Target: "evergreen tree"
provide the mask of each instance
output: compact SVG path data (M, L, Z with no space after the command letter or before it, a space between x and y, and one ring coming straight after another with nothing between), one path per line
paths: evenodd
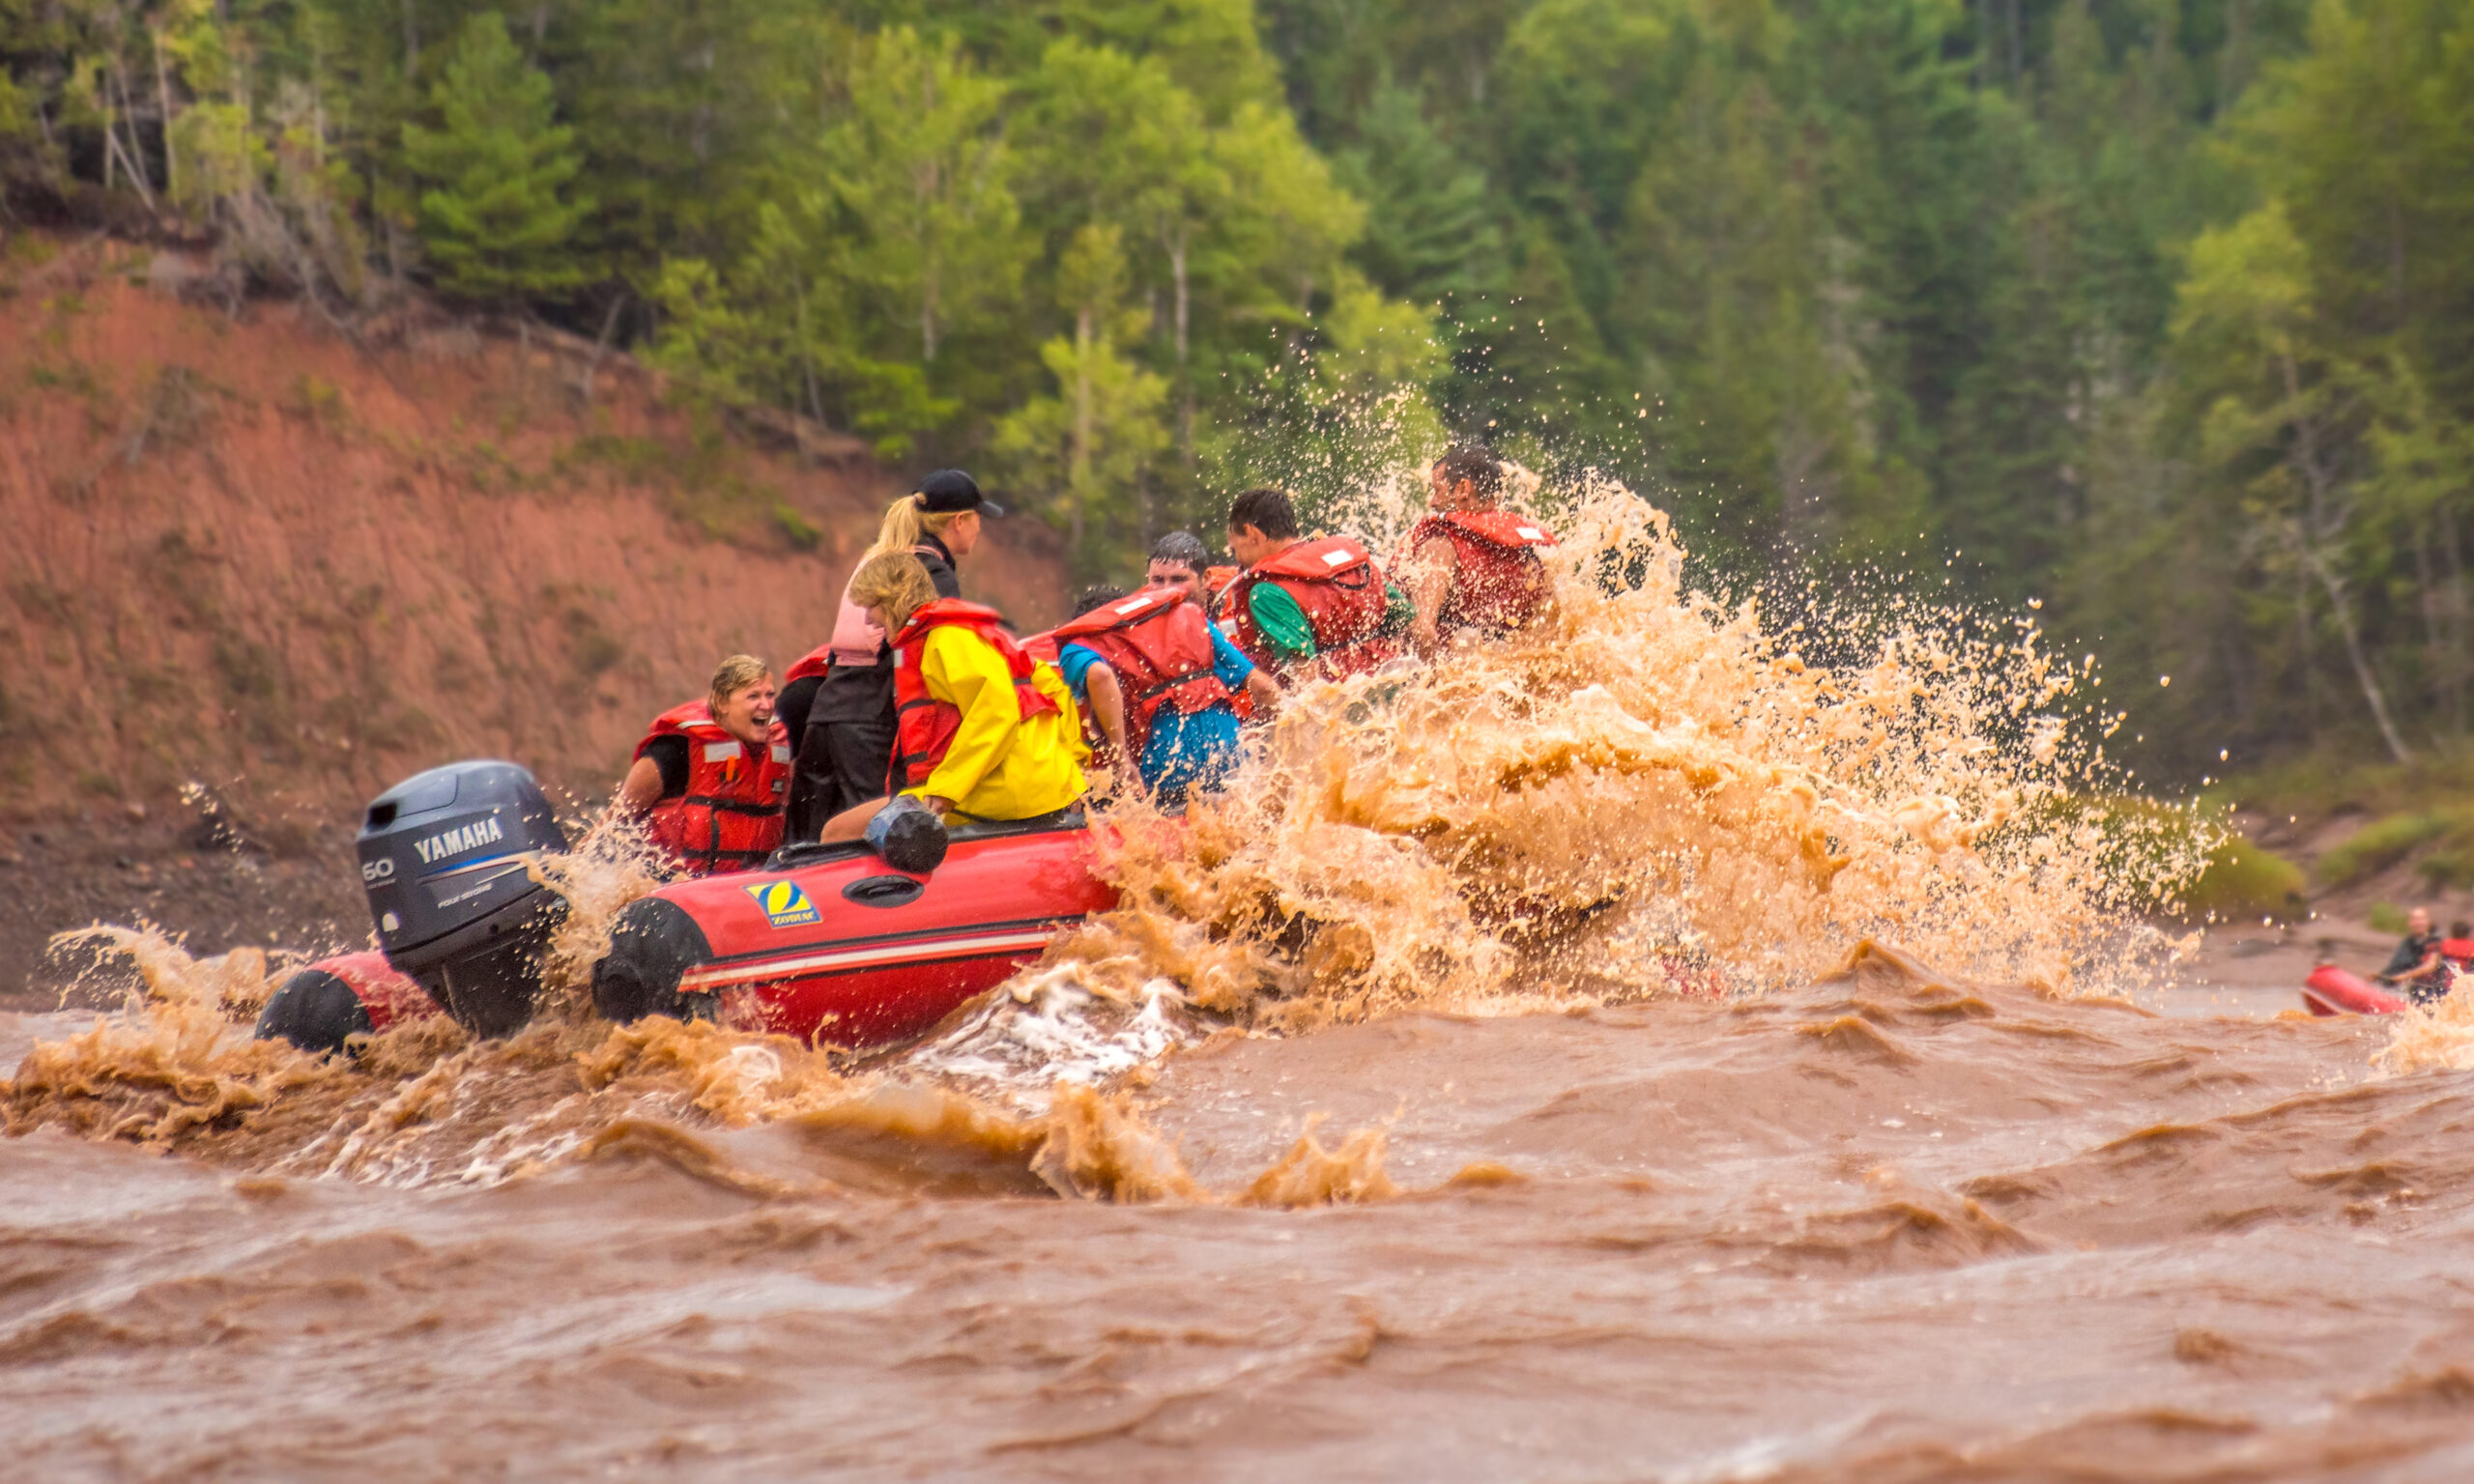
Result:
M587 282L592 271L568 247L590 205L568 189L581 165L572 129L556 124L551 82L517 50L499 14L487 11L467 20L430 99L440 127L404 126L403 148L410 172L426 186L418 199L421 239L442 290L468 300L498 301L560 294Z
M2177 680L2146 704L2148 746L2205 772L2222 747L2455 743L2474 704L2474 14L2461 0L606 0L497 14L486 0L0 0L0 187L101 221L157 213L208 229L234 282L308 298L336 320L363 312L426 259L441 290L608 334L672 369L681 397L795 412L870 437L888 459L998 457L1080 538L1079 563L1124 570L1143 535L1261 477L1325 502L1410 469L1451 427L1500 438L1544 467L1594 464L1672 503L1704 559L1740 577L1898 555L2003 607L2035 595L2074 645Z
M971 65L952 40L929 40L898 27L853 48L842 105L822 133L814 162L820 188L799 193L798 228L813 251L829 256L842 298L858 318L856 350L880 362L912 362L931 383L952 385L984 401L1020 392L1021 379L990 375L988 352L1012 318L1036 243L1022 229L1014 160L998 122L1007 87ZM919 405L900 414L917 418L929 410Z
M1448 296L1472 297L1499 290L1504 271L1501 234L1484 173L1466 165L1424 118L1420 96L1401 86L1387 86L1378 91L1357 123L1357 141L1335 157L1337 180L1366 205L1366 230L1351 256L1385 292L1423 304L1433 304Z
M1125 306L1127 268L1120 230L1111 223L1091 222L1079 229L1059 263L1057 294L1073 312L1074 330L1043 344L1040 357L1055 383L1055 393L1033 398L999 423L992 446L1028 488L1038 492L1050 516L1067 528L1070 553L1083 575L1095 574L1105 564L1104 538L1146 535L1136 500L1154 463L1170 442L1160 415L1167 391L1165 381L1124 356L1120 344L1140 330L1141 315Z

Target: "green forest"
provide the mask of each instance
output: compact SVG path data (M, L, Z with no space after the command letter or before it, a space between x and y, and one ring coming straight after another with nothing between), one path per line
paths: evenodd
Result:
M714 418L767 406L859 435L902 466L964 462L1065 531L1083 571L1124 574L1147 538L1263 477L1327 497L1355 471L1457 435L1483 436L1551 475L1605 471L1662 503L1718 585L1926 584L1992 613L2034 612L2071 652L2094 652L2136 717L2142 769L2181 778L2316 749L2407 757L2460 746L2474 700L2474 3L2461 0L565 0L493 9L460 0L0 0L0 170L11 218L207 240L246 293L299 297L344 324L417 290L499 322L548 324L633 350Z

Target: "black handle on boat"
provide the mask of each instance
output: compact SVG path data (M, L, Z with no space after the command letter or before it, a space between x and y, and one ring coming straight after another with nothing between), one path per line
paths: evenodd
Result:
M842 892L844 899L856 904L879 908L898 908L917 900L925 892L927 884L911 876L887 874L866 877L846 885Z

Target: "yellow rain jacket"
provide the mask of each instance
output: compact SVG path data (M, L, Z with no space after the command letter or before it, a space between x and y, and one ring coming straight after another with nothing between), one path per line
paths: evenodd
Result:
M957 707L963 718L945 754L925 782L903 791L915 796L953 799L957 814L993 820L1026 818L1063 809L1083 795L1089 786L1079 764L1089 755L1082 741L1082 725L1070 690L1054 667L1042 661L1035 668L1033 687L1057 704L1059 711L1021 720L1014 680L1002 654L963 624L943 624L927 634L919 672L930 697Z

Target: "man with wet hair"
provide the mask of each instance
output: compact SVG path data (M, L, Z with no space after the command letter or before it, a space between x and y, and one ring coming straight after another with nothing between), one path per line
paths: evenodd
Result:
M1233 642L1257 666L1284 679L1310 670L1331 677L1368 672L1397 654L1410 613L1409 603L1362 544L1344 535L1304 540L1292 501L1284 492L1268 488L1246 491L1232 500L1228 517L1228 547L1244 569L1223 594L1221 612Z
M1200 539L1190 531L1176 530L1163 535L1154 544L1149 555L1146 576L1146 585L1180 588L1189 601L1206 602L1209 596L1203 575L1211 568L1210 552Z
M1498 453L1483 444L1466 443L1451 447L1430 469L1430 513L1410 531L1406 557L1400 564L1416 609L1409 635L1418 652L1430 657L1457 636L1500 637L1529 625L1554 610L1553 585L1537 551L1556 544L1556 536L1538 522L1498 508L1503 487L1503 463Z
M1210 621L1198 582L1209 554L1192 533L1174 531L1155 545L1142 593L1095 586L1078 603L1074 618L1054 632L1060 669L1107 745L1165 809L1181 809L1193 792L1216 790L1241 761L1240 706L1269 707L1278 699L1276 685Z
M1176 590L1204 613L1216 647L1222 652L1221 666L1223 676L1233 688L1243 686L1245 703L1236 708L1241 719L1249 718L1249 707L1266 716L1277 707L1278 683L1228 641L1218 622L1208 618L1218 595L1210 584L1211 554L1198 536L1179 529L1162 536L1152 547L1146 574L1148 586ZM1242 681L1232 679L1238 661L1246 661Z

